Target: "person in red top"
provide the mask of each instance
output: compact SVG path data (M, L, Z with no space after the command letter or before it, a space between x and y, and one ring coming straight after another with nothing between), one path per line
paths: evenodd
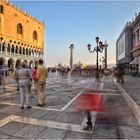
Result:
M37 82L38 84L37 75L37 66L35 66L33 70L32 75L34 81L35 91L35 95L37 95Z

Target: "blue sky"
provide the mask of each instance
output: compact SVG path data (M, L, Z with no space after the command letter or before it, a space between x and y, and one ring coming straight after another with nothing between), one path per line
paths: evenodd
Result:
M88 51L86 46L90 43L94 47L96 46L95 37L98 36L104 42L106 39L109 46L108 47L108 63L115 63L115 48L116 40L121 32L127 21L132 21L132 17L134 20L135 12L140 12L140 1L36 1L32 1L34 0L28 1L22 1L13 1L17 6L26 11L38 19L45 22L45 55L44 57L48 66L52 66L56 65L60 62L64 64L69 65L69 55L70 53L69 46L73 43L75 47L74 50L74 63L81 61L82 63L91 64L96 64L96 53L90 54ZM101 59L104 53L100 53L99 56Z

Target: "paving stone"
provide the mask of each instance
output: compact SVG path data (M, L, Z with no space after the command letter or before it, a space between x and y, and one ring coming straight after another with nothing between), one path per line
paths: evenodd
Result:
M58 99L62 100L66 105L71 99L69 97L63 95L63 96Z
M42 116L40 119L45 120L56 121L56 118L60 116L59 115L63 112L53 111L49 111L49 112Z
M92 135L90 134L82 133L78 132L68 131L64 138L65 139L91 139L92 137Z
M66 113L62 113L59 117L57 117L56 121L61 122L63 122L75 124L81 124L85 116L86 115L80 112L64 112Z
M8 107L8 105L0 104L0 110L4 108Z
M58 97L56 100L48 101L46 102L46 106L50 106L59 105L64 105L66 103L61 100L60 101Z
M135 115L131 115L126 113L126 114L121 115L121 114L116 116L117 125L118 124L129 125L137 125L137 122L134 116Z
M45 127L33 125L29 125L25 127L13 135L14 137L18 137L31 139L35 139L45 128Z
M117 125L109 124L101 124L97 123L95 126L93 134L92 139L96 138L99 139L118 139L119 137L119 135Z
M0 131L4 133L9 135L13 135L20 130L26 126L27 126L27 124L16 122L12 121L14 122L11 122L1 127L0 126Z
M20 108L20 112L16 113L17 116L29 117L37 110L32 108L33 109L26 109L26 106L22 111Z
M11 115L9 114L16 114L20 112L21 112L21 111L20 107L12 106L8 106L2 109L0 109L0 113Z
M65 135L67 130L58 129L52 128L46 128L48 129L44 129L46 130L42 132L37 138L38 139L63 139Z
M11 139L12 140L21 140L26 138L17 137L11 136L7 138L9 139L7 140Z
M0 139L9 139L10 136L2 133L0 131Z
M39 110L39 109L34 112L35 113L30 114L30 116L28 117L35 118L40 118L49 112L50 111L43 110Z
M140 139L140 126L119 126L120 139Z
M5 114L0 113L0 120L4 119L4 118L8 116Z

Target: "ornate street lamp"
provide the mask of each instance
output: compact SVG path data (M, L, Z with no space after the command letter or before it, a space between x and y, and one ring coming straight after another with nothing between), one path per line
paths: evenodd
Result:
M104 46L102 42L100 40L99 42L99 37L94 38L96 39L96 48L95 46L93 50L91 50L91 45L89 44L88 43L87 47L90 53L92 53L96 52L96 80L99 80L99 72L98 59L98 53L103 51Z

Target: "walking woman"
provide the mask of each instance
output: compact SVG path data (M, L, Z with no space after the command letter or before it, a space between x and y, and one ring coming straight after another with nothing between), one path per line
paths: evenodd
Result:
M17 76L19 80L19 85L20 95L21 109L24 109L25 104L26 105L28 110L29 109L32 107L29 105L29 88L30 82L32 79L32 75L31 70L27 68L27 63L25 62L24 61L21 65L21 69L19 69L16 73Z

